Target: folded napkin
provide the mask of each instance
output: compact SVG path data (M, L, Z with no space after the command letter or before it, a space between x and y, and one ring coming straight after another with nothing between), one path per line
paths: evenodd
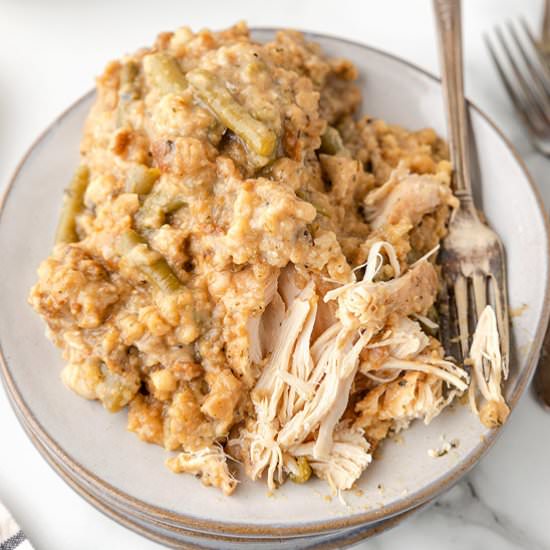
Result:
M33 550L32 546L26 537L8 511L0 501L0 550Z

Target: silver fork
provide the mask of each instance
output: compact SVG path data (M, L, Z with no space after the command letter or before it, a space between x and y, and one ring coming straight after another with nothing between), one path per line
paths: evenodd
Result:
M433 0L439 40L444 98L445 102L450 154L453 167L452 186L460 204L451 216L448 234L442 244L440 255L445 283L442 295L443 314L441 320L441 334L445 350L460 361L468 358L471 337L481 313L488 303L494 307L499 331L504 373L507 372L509 359L509 323L504 250L498 235L480 220L473 201L471 186L471 174L468 133L469 129L464 95L461 28L461 0Z
M550 0L546 0L542 25L541 40L537 41L526 22L522 19L519 26L508 23L506 31L497 27L495 31L496 40L484 37L490 56L514 107L524 124L536 149L546 156L550 156ZM536 391L542 403L550 410L550 327L544 339L534 381ZM497 48L494 44L498 44L501 54L497 55Z
M536 149L546 156L550 156L550 68L547 55L543 50L541 44L537 43L529 27L524 19L520 19L520 26L508 22L506 31L499 27L495 29L496 42L485 35L484 39L493 62L508 94L517 112L529 133L532 142ZM494 42L498 43L502 54L498 56ZM524 37L522 41L518 30L519 26ZM509 67L506 71L504 60Z

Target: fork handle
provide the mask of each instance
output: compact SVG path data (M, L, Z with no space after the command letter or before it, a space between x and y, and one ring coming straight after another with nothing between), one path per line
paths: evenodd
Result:
M546 52L548 50L550 43L550 0L545 0L542 27L541 37L542 41L542 46Z
M536 392L542 404L550 411L550 325L549 325L546 332L539 358L535 375L534 381Z
M467 137L468 133L468 123L464 93L461 26L461 0L433 0L439 43L443 90L447 121L448 138L451 161L453 165L453 190L460 199L471 199L470 168L470 162Z

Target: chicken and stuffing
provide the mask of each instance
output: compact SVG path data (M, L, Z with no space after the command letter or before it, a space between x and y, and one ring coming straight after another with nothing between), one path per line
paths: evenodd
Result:
M502 368L490 310L482 319L483 329L474 341L471 365L461 366L446 356L437 336L436 298L441 280L435 254L456 201L450 186L451 170L446 145L430 128L412 132L367 116L355 117L361 100L355 66L343 59L329 58L297 32L282 31L268 44L255 43L243 23L222 32L192 32L187 28L160 34L152 47L110 63L97 81L97 97L86 122L81 147L81 163L67 191L53 254L41 264L29 301L46 322L50 339L64 351L63 383L85 398L98 400L111 412L128 409L128 429L173 453L166 463L173 472L188 472L230 495L237 485L232 457L253 481L263 477L271 489L289 479L302 484L314 473L337 490L350 489L371 461L378 443L420 418L427 423L456 397L468 391L472 407L490 427L503 423L509 411L501 395Z

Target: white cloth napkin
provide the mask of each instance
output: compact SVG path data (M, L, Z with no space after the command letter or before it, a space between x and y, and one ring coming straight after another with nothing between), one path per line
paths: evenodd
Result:
M0 501L0 550L33 550L32 546L11 515Z

